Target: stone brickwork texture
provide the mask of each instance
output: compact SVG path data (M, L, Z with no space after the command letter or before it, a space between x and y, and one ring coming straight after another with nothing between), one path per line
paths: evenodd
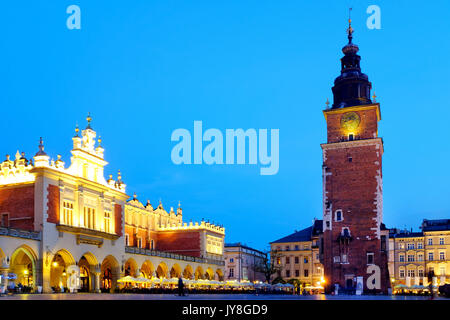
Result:
M47 190L48 190L47 201L47 222L52 223L58 224L59 223L60 201L60 190L58 186L53 185L49 184Z
M115 204L114 208L115 226L115 232L119 237L122 236L122 206L118 204Z
M34 227L34 184L24 186L7 188L0 190L0 214L5 216L6 227L33 231Z
M165 251L190 256L199 257L201 256L200 231L183 231L169 231L159 232L157 235L156 250Z

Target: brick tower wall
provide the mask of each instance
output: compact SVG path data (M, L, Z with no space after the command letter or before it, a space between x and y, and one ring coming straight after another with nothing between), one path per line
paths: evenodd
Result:
M327 292L334 290L334 284L338 283L342 287L347 287L346 278L362 276L364 281L364 288L366 292L366 280L371 274L367 274L367 253L374 253L374 264L380 267L381 281L381 291L386 292L388 280L386 278L387 258L386 253L381 251L380 228L382 220L382 141L377 136L377 108L364 108L353 110L357 112L361 120L357 129L354 133L356 141L348 141L348 133L342 130L340 121L343 113L331 113L327 116L328 138L328 144L323 145L324 205L323 261L327 282ZM351 236L349 243L345 245L338 240L344 228L348 228ZM342 221L336 221L336 210L342 210ZM341 261L337 264L333 258L338 256ZM347 255L347 261L342 262L343 254Z

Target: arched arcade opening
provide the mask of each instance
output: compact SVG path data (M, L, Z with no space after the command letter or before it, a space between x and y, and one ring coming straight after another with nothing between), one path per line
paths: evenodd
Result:
M79 292L93 292L96 287L95 279L96 273L101 271L97 269L99 265L96 258L92 253L88 252L83 255L79 260L78 265L80 272L79 276L80 278L80 287Z
M100 287L102 292L113 292L117 287L117 281L120 276L120 269L119 264L116 258L111 255L107 255L102 262L100 270Z
M61 249L53 256L50 267L50 286L54 292L59 292L64 290L68 287L67 282L68 278L67 269L70 265L74 265L75 262L71 254L65 249Z
M20 284L29 288L34 288L36 284L36 265L37 257L34 251L29 247L24 245L19 247L15 250L11 256L9 268L10 273L14 274L15 278L16 279L12 279L17 287Z

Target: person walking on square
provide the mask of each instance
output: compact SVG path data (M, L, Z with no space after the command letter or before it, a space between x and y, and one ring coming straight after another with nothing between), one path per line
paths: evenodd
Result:
M184 284L181 276L180 275L178 282L178 286L179 296L183 296L185 295L184 292Z
M429 290L430 292L430 299L433 300L434 298L433 284L434 272L435 271L431 270L428 273Z

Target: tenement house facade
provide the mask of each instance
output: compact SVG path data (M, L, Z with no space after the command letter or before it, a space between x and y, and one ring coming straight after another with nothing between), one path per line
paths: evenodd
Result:
M225 262L225 276L227 280L248 281L254 282L259 281L263 282L267 280L264 273L264 264L266 263L267 257L266 253L250 247L238 242L239 243L229 243L225 244L224 254Z
M444 219L430 220L424 219L421 226L422 232L403 231L395 229L390 229L389 244L389 273L393 286L402 285L409 287L416 285L429 285L429 275L433 285L438 286L450 283L450 219Z
M26 158L25 154L17 152L13 160L9 155L0 165L0 271L2 288L12 281L46 292L51 292L60 287L74 287L81 291L99 292L118 288L117 280L123 276L168 278L181 276L191 279L223 279L223 248L225 231L223 227L204 222L184 223L180 204L175 212L172 207L167 213L161 202L155 209L148 201L145 206L134 196L130 201L120 171L115 179L110 175L108 181L104 177L104 168L107 164L104 158L104 150L91 125L92 118L88 117L88 126L80 132L76 128L69 167L58 154L57 161L51 160L44 150L44 142L40 139L39 150L33 158Z
M273 276L273 281L276 277L280 277L287 282L292 279L297 279L302 285L315 287L324 285L324 271L323 266L320 261L319 248L319 241L322 230L322 220L315 220L312 226L293 233L287 236L270 243L271 249L271 258L277 271Z

